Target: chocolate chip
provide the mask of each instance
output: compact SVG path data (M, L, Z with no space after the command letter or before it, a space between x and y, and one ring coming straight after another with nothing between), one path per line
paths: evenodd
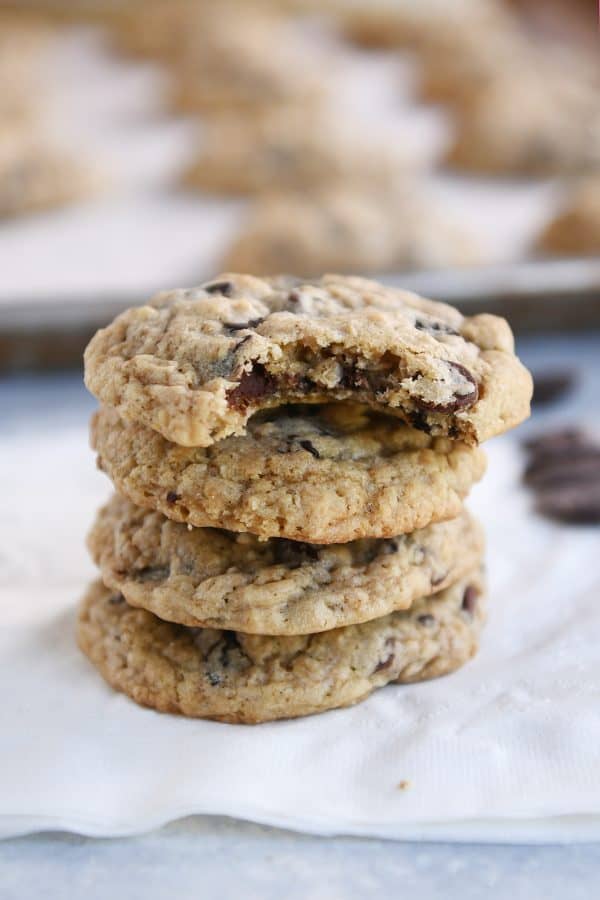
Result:
M119 605L124 603L125 599L123 595L119 593L114 595L110 597L109 602L112 605Z
M311 454L316 458L319 459L321 458L319 452L309 440L302 440L298 442L302 448Z
M479 389L476 381L473 375L461 364L451 361L447 361L447 365L459 372L467 381L472 386L470 391L466 393L455 393L449 402L440 404L436 404L421 398L414 398L415 405L422 409L445 414L451 413L463 408L471 406L478 400L479 394Z
M275 564L279 564L284 565L291 570L298 569L305 563L309 561L317 561L319 558L319 549L314 545L302 542L298 542L282 538L274 540L274 553L273 557Z
M395 659L395 653L393 650L381 660L380 660L373 671L373 674L380 671L387 669L392 665ZM384 647L389 648L395 647L395 639L390 637L385 640Z
M440 584L444 581L448 574L449 573L445 572L442 574L431 578L431 586L434 587L438 586Z
M228 668L230 664L230 652L240 647L239 646L236 633L230 630L225 630L221 632L221 639L219 645L219 655L220 663L223 668Z
M244 322L234 323L223 323L223 327L229 330L230 332L234 332L245 329L251 329L256 327L262 323L265 319L265 317L259 317L257 318L248 320Z
M430 614L422 614L417 617L417 621L420 625L427 626L432 626L435 622L435 618Z
M367 543L364 551L363 560L364 564L368 565L377 559L385 556L392 555L398 551L399 547L398 542L394 539L385 539L383 540L374 540L370 543Z
M217 673L213 672L207 672L207 678L212 687L221 684L221 677Z
M261 364L255 364L253 368L248 372L243 373L237 386L230 391L227 397L230 408L243 411L255 402L275 392L277 385L275 378L269 374Z
M203 289L207 292L213 294L220 294L226 297L232 297L234 290L234 285L228 281L222 281L218 282L214 282L203 285Z
M576 373L571 370L556 370L534 374L534 391L532 399L532 404L541 406L550 404L558 401L564 397L574 386L576 382Z
M462 609L472 615L473 615L476 609L479 592L475 586L469 585L464 591L462 603Z
M181 495L173 491L169 491L166 496L166 502L170 504L174 504L181 499Z
M308 393L313 390L316 383L306 376L295 375L293 376L288 376L286 380L286 385L290 391L300 395Z
M137 580L142 582L161 581L167 578L170 574L170 566L149 566L138 570L135 574Z
M459 332L446 323L439 320L424 320L418 317L415 321L415 328L433 335L440 334L444 334L458 336Z
M359 368L353 363L342 366L342 374L340 380L340 387L352 390L359 390L368 388L370 386L366 371Z
M428 434L431 432L431 427L427 420L425 413L421 410L415 410L407 413L406 416L410 425L416 429Z

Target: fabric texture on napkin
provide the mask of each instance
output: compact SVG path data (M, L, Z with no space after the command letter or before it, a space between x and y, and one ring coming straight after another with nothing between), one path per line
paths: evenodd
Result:
M41 829L67 829L93 835L133 834L192 813L223 814L322 834L341 833L392 837L519 841L600 837L600 678L599 529L562 527L532 516L530 496L518 485L522 460L516 437L507 436L489 444L489 473L472 495L471 509L484 520L489 545L490 614L480 653L467 667L448 678L407 687L387 686L359 706L298 720L251 727L187 720L144 710L109 688L74 645L75 606L94 570L82 544L97 505L109 495L110 485L96 469L87 444L86 415L92 406L74 380L51 381L64 406L55 409L50 390L19 383L1 439L0 578L3 599L0 638L0 680L4 687L0 728L0 837ZM36 398L25 414L22 402Z

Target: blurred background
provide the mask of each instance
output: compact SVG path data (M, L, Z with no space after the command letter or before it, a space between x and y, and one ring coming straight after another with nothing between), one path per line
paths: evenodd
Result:
M526 714L530 694L511 644L513 614L526 635L539 621L525 609L531 597L556 612L550 631L535 638L540 653L555 653L559 717L572 701L573 747L580 741L576 704L598 692L580 651L598 634L597 569L592 560L600 517L600 445L588 437L600 427L600 65L596 0L125 0L0 0L0 579L7 599L2 612L30 628L35 659L56 655L68 665L75 651L65 617L37 636L37 609L51 616L71 606L94 571L82 542L93 510L110 489L88 449L87 421L95 405L81 379L83 347L93 332L125 307L143 302L158 290L201 283L225 269L310 276L330 271L361 273L453 303L468 313L491 311L506 315L517 334L519 354L536 379L534 417L516 432L490 442L490 473L478 503L493 547L490 569L499 603L494 606L508 666L521 681L514 706L507 702L507 716ZM494 855L487 882L507 884L516 858ZM528 867L527 876L556 878L557 850ZM447 877L429 848L422 867ZM472 896L473 866L466 860L464 896ZM108 867L123 882L123 866ZM27 849L16 849L17 868ZM61 861L53 844L48 858ZM302 847L292 849L303 865Z
M91 332L125 306L141 302L157 290L200 282L227 268L261 274L283 271L303 277L333 271L370 275L466 306L508 313L516 327L584 327L600 320L600 67L596 0L219 0L0 0L0 365L3 371L74 364Z

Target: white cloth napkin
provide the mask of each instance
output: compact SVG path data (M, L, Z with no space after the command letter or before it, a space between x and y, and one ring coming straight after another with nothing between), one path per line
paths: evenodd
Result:
M49 414L36 424L13 422L0 442L0 582L3 598L0 634L0 837L44 829L67 829L91 835L122 835L145 831L175 818L195 813L218 813L312 832L465 840L539 841L600 838L600 589L598 528L563 528L532 516L529 496L517 485L522 462L516 439L507 436L489 444L490 473L474 493L471 507L484 519L489 541L490 615L479 657L458 673L430 683L381 689L359 706L299 720L249 727L188 720L144 710L109 688L74 645L75 604L94 572L82 545L96 507L110 492L105 478L95 471L84 424Z

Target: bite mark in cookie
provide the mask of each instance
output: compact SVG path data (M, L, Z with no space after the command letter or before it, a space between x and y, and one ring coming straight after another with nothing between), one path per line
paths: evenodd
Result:
M434 436L449 436L473 445L518 423L528 414L532 379L514 355L512 336L504 320L485 315L466 318L450 307L359 278L333 276L293 285L283 278L264 279L229 274L198 288L160 294L150 306L128 310L95 336L86 350L86 384L104 403L117 409L126 420L153 428L169 440L187 446L208 446L230 435L245 433L249 419L259 411L292 403L360 402L414 425Z

